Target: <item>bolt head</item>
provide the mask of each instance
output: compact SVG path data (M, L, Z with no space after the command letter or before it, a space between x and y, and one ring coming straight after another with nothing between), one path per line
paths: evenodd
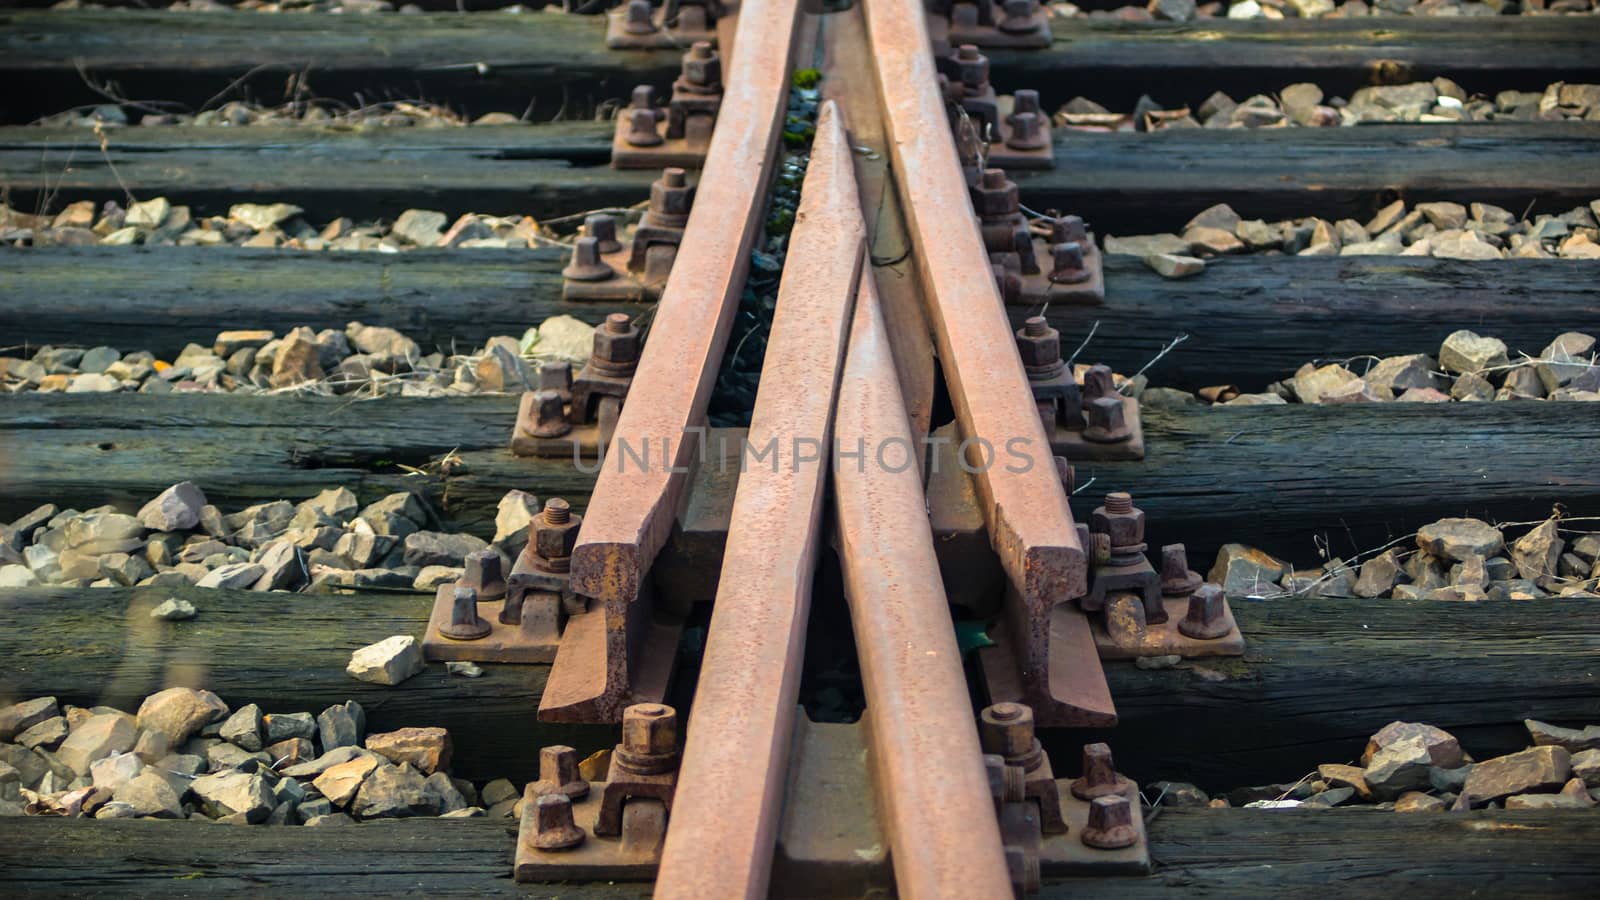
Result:
M581 844L585 836L583 831L574 822L570 798L564 794L554 793L539 796L536 801L534 847L543 850L563 850L573 848Z
M1134 825L1132 807L1127 797L1120 794L1112 794L1094 798L1091 802L1088 820L1080 836L1085 845L1099 849L1118 849L1130 846L1137 842L1137 830Z
M981 180L971 191L974 210L981 219L992 219L1010 215L1019 211L1019 193L1016 183L1007 178L1002 170L990 169L985 171Z
M1179 622L1179 630L1184 636L1200 640L1213 640L1223 637L1231 630L1226 615L1225 595L1221 586L1207 583L1202 585L1191 594L1186 617Z

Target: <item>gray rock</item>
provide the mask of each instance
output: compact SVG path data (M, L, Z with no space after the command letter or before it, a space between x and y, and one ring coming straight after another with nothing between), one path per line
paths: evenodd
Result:
M508 779L497 779L487 783L481 792L480 803L485 806L495 806L506 801L518 799L522 795Z
M406 565L419 567L433 565L459 566L469 554L485 549L489 545L481 539L469 534L419 531L406 536L404 546L404 561Z
M1421 735L1414 735L1389 744L1372 755L1362 776L1377 797L1392 799L1407 791L1429 787L1429 770L1433 764L1425 740Z
M1526 718L1523 723L1529 732L1534 744L1540 746L1560 746L1574 753L1600 748L1600 725L1589 725L1581 729L1565 728Z
M1523 578L1537 582L1542 578L1556 576L1559 559L1566 544L1559 534L1556 520L1550 518L1513 543L1511 550L1511 560Z
M422 775L408 765L392 765L385 764L377 767L363 782L351 806L351 812L360 819L388 818L436 815L439 811L435 797L430 796L426 782Z
M355 820L343 812L326 815L316 816L305 821L304 825L310 827L320 826L347 825L355 824Z
M235 712L223 722L219 734L221 738L248 752L260 752L264 747L263 739L265 723L259 706L255 704L248 704Z
M10 741L18 734L42 722L60 716L60 711L56 697L42 697L17 703L0 709L0 741Z
M317 775L313 783L316 789L336 807L346 807L356 797L364 781L383 763L374 755L355 756L345 762L334 765Z
M438 818L447 819L456 819L484 817L487 814L483 808L475 806L464 808L441 814Z
M367 568L375 565L388 556L396 544L396 538L386 535L351 532L338 537L331 552L347 561L355 568Z
M332 803L324 797L309 797L296 805L295 816L301 824L307 824L310 820L334 815L336 811Z
M446 665L447 674L471 678L481 677L484 673L483 669L476 664L469 661L448 661Z
M255 562L263 568L263 573L251 588L259 591L278 590L294 590L309 581L309 567L302 550L286 539L269 543L263 546Z
M114 793L122 786L139 775L145 767L145 763L135 753L115 753L92 763L90 773L94 786L104 788Z
M331 706L318 715L316 722L322 747L325 753L341 747L360 746L365 730L365 713L362 707L353 700L340 705Z
M414 361L420 359L422 355L416 342L392 328L365 325L359 322L352 322L347 325L345 332L350 344L361 353L370 355L391 357L399 360Z
M1354 590L1357 596L1367 598L1385 597L1403 577L1402 563L1396 551L1389 550L1367 561L1361 566L1359 578L1355 585Z
M444 213L430 210L408 209L396 219L391 229L391 234L398 236L419 247L431 247L436 245L442 236L448 220Z
M274 808L274 798L265 778L261 775L235 771L228 771L196 778L191 785L191 791L198 800L202 811L211 818L239 815L252 823L264 821Z
M180 745L207 724L220 720L228 714L228 707L218 696L208 691L177 687L162 691L147 697L140 707L137 722L139 728L160 731L167 736L171 745Z
M121 543L132 540L137 541L143 534L146 528L135 517L117 513L88 513L71 519L64 526L64 548L94 548L83 552L109 552L126 549ZM114 548L105 546L109 544L118 544Z
M496 531L493 543L503 548L509 555L516 556L527 543L531 523L541 512L542 507L537 497L530 493L513 489L503 496L497 506Z
M1187 255L1170 253L1158 253L1144 257L1145 265L1165 278L1175 280L1197 275L1204 271L1206 264L1203 259Z
M1159 797L1159 805L1171 808L1204 808L1209 806L1210 798L1205 792L1193 784L1181 782L1161 781L1150 784L1146 791L1152 803L1156 803Z
M192 482L184 481L168 488L142 508L138 515L139 523L152 530L165 532L184 531L199 525L200 511L207 503L204 493Z
M131 556L125 553L112 553L100 557L98 562L100 574L122 586L134 586L155 572L143 556Z
M359 506L356 496L348 489L342 486L323 491L316 496L299 504L291 521L291 528L306 529L322 526L341 527L358 512Z
M1231 543L1223 546L1219 551L1217 559L1208 576L1208 581L1221 585L1229 596L1238 597L1277 593L1276 583L1292 570L1289 565L1268 555L1261 551L1241 544Z
M389 495L362 509L360 517L368 522L376 534L402 538L420 529L428 518L426 509L416 496L408 492L398 492Z
M1365 765L1380 751L1401 741L1419 737L1428 751L1431 764L1446 768L1453 768L1462 764L1465 758L1458 740L1451 734L1434 726L1423 723L1396 721L1385 726L1371 737L1363 752L1362 761Z
M56 750L69 734L68 724L65 717L58 716L39 723L24 731L16 737L16 742L31 749Z
M420 648L414 636L397 635L355 651L345 671L353 677L366 682L388 685L396 685L421 672L425 667Z
M333 767L361 757L375 757L371 752L355 746L346 746L329 750L314 760L294 764L283 769L281 774L297 778L314 778Z
M1600 749L1590 749L1571 755L1571 774L1575 777L1579 778L1590 788L1600 787Z
M150 614L151 618L169 621L183 621L193 619L197 615L196 608L189 601L176 598L169 598L151 610Z
M254 585L266 571L265 567L255 563L240 562L220 566L208 573L197 582L197 587L227 589L245 589Z
M426 778L424 785L424 790L429 799L430 804L440 815L467 808L469 804L454 784L451 778L445 772L436 772Z
M1459 330L1448 336L1441 346L1438 358L1442 368L1455 373L1480 373L1487 369L1506 365L1508 361L1506 345L1496 338L1480 336L1468 330Z
M265 727L265 743L270 745L293 738L314 739L317 734L317 723L315 717L307 712L282 714L270 714L264 717Z

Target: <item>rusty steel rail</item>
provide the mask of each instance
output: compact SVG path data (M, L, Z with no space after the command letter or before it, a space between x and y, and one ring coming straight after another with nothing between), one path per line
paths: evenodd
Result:
M766 897L793 730L829 463L835 401L864 253L864 230L847 138L835 103L823 102L780 288L748 438L750 450L739 481L673 809L654 895L659 898Z
M954 631L935 553L912 436L873 278L863 278L854 318L837 412L837 443L841 453L835 464L835 535L866 696L865 733L881 824L888 837L897 891L902 897L1006 897L1011 883ZM896 448L881 456L875 448Z
M1032 706L1040 724L1104 727L1115 724L1115 712L1086 617L1068 603L1087 592L1087 563L996 285L973 211L942 96L922 0L869 0L864 6L895 173L911 231L940 356L959 423L990 542L1008 578L1005 626L997 637L1018 668L1011 694L994 700L1019 700Z
M690 429L701 427L746 274L784 118L799 10L798 0L743 0L723 103L681 246L658 306L629 396L616 427L610 455L598 479L571 563L573 589L591 600L587 612L571 618L540 703L539 718L554 721L617 721L642 674L636 652L651 631L648 569L670 533L697 447Z

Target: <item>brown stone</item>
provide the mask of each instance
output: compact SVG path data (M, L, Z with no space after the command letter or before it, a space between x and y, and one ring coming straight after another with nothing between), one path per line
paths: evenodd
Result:
M1363 777L1375 795L1381 798L1394 798L1406 792L1428 787L1431 758L1427 741L1422 734L1412 733L1407 736L1390 742L1370 755Z
M313 780L313 784L321 794L337 807L344 807L354 798L362 783L378 765L378 760L370 756L359 756L348 761L328 768Z
M1444 801L1436 797L1417 791L1409 791L1400 795L1394 804L1394 811L1400 813L1431 812L1443 812L1448 808Z
M1444 768L1456 768L1466 760L1456 738L1443 730L1428 724L1396 721L1388 724L1371 737L1362 755L1363 764L1368 765L1377 752L1400 741L1415 737L1423 738L1432 765Z
M1498 529L1480 520L1464 518L1449 518L1437 521L1421 528L1417 536L1417 545L1433 556L1456 561L1462 561L1471 556L1483 558L1494 556L1503 544L1503 539Z
M1573 754L1588 750L1600 749L1600 725L1590 725L1580 729L1563 728L1527 718L1523 723L1529 731L1534 744L1538 746L1561 746Z
M1570 779L1571 756L1566 749L1554 746L1542 746L1477 763L1469 775L1463 789L1463 795L1471 804L1479 804L1519 794L1557 791Z
M1331 785L1352 787L1364 799L1370 799L1372 795L1371 787L1366 783L1362 768L1355 766L1340 764L1325 764L1318 767L1319 778Z
M180 745L205 726L226 716L229 710L226 704L216 695L208 691L178 687L165 690L147 697L139 708L137 725L141 729L159 731L166 735L171 745Z
M451 738L446 729L434 727L410 727L391 732L367 735L366 748L396 763L408 763L427 776L449 767L453 750Z
M1556 519L1549 519L1513 543L1511 550L1511 559L1522 577L1536 582L1543 577L1556 575L1558 562L1566 543L1559 535Z

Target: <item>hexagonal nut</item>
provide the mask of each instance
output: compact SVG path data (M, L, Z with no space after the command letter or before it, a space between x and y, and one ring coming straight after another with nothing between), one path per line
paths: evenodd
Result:
M1136 506L1131 512L1123 513L1108 512L1104 506L1094 509L1091 515L1091 526L1092 530L1109 536L1113 547L1124 547L1143 543L1145 530L1145 513Z
M592 354L595 359L612 364L626 364L638 362L642 347L641 335L637 328L629 324L625 330L615 331L605 326L595 329Z
M651 757L666 757L677 751L677 718L675 710L669 706L653 703L643 703L630 706L624 710L622 724L622 747L627 753Z
M650 209L664 215L680 216L688 214L691 208L694 189L687 183L684 170L669 168L663 171L663 177L651 183Z
M571 556L576 543L581 522L581 517L573 513L566 523L552 524L543 514L533 518L534 533L533 541L535 553L546 560L565 559Z
M980 712L980 741L984 753L997 754L1010 760L1031 752L1035 737L1035 725L1032 710L1025 705L1009 702L1001 702L986 708Z
M973 188L971 194L975 212L981 218L995 218L1009 215L1019 210L1019 191L1016 183L1007 179L1004 183L996 187L980 185Z
M715 87L721 84L722 70L720 57L713 51L703 55L693 51L683 57L681 74L684 80L693 85L703 87Z
M1042 335L1030 335L1023 331L1018 332L1016 342L1019 355L1024 366L1032 368L1050 367L1061 360L1061 353L1059 332L1052 328Z

